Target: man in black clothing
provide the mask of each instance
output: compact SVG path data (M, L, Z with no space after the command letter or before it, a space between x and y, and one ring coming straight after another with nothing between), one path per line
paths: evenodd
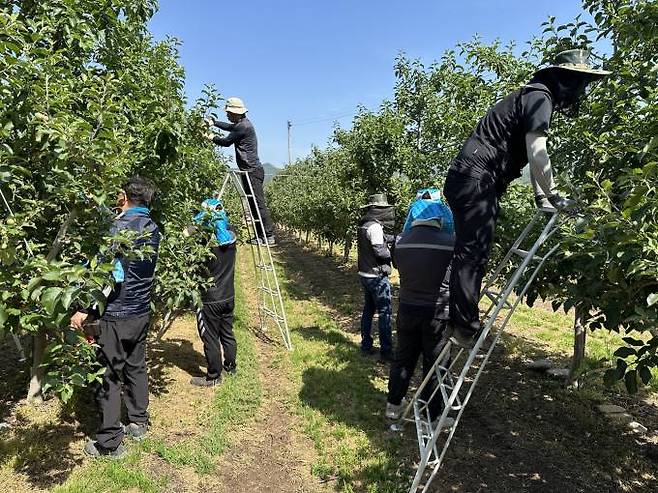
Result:
M511 181L520 176L522 168L529 162L536 203L541 210L569 209L575 205L574 201L560 196L555 188L550 160L546 148L547 134L554 108L568 115L575 115L587 85L610 72L590 68L588 50L569 50L558 54L555 65L537 71L529 83L500 101L484 116L451 165L443 191L454 215L456 239L450 284L450 317L453 330L453 343L463 347L472 347L481 329L478 306L483 273L488 260L499 208L499 201Z
M111 231L130 230L140 234L135 243L135 247L148 247L148 255L128 258L122 256L115 259L114 277L115 285L108 297L106 307L102 315L95 309L85 312L79 311L71 319L71 325L81 330L90 317L99 318L95 342L99 345L99 361L106 367L102 383L97 389L96 396L102 415L102 424L96 435L96 441L90 440L84 447L85 454L93 457L106 456L112 458L122 457L127 452L122 443L125 433L137 440L143 439L146 433L149 419L148 410L148 379L146 365L146 343L147 331L150 324L150 306L160 234L157 226L150 217L149 208L154 198L155 188L151 181L140 177L134 177L123 185L117 203L122 212L118 215ZM129 424L124 427L120 422L122 389Z
M209 140L220 146L227 147L234 145L237 165L240 170L248 172L255 201L250 197L249 201L252 217L258 222L259 213L263 224L257 226L258 236L250 241L254 242L258 241L265 242L271 245L276 244L273 232L273 226L265 199L264 188L264 170L259 159L256 133L252 123L246 116L247 110L240 98L232 97L227 99L225 109L230 123L218 121L211 117L206 121L210 124L230 133L224 138L211 133L208 136ZM243 187L247 195L252 195L246 176L242 176Z
M195 223L200 223L207 227L212 228L217 244L212 247L213 254L207 264L208 273L214 280L213 286L202 293L203 307L197 310L197 325L199 334L204 346L204 352L207 363L207 375L193 377L189 383L197 386L210 387L221 383L223 370L229 373L235 373L236 366L237 343L233 332L234 290L234 278L236 255L236 236L230 225L222 203L219 199L209 199L203 202L203 210L195 218Z
M371 354L373 350L373 339L371 335L372 322L375 312L379 314L378 329L379 327L380 356L383 361L390 361L392 357L391 326L392 311L391 302L391 287L389 277L391 273L391 255L388 244L392 241L392 236L385 234L383 228L392 228L394 224L394 207L388 204L385 194L372 194L369 203L362 208L364 212L357 229L358 265L358 273L364 293L364 305L361 318L361 351L365 354Z
M393 256L394 263L400 274L399 308L397 318L397 344L389 378L386 417L398 420L406 405L405 397L419 357L423 356L423 379L427 374L447 341L446 332L448 321L450 265L454 244L454 235L443 228L442 217L446 214L445 207L436 200L421 197L413 204L417 211L422 207L421 218L411 221L411 228L402 234L396 244ZM441 396L436 396L428 403L431 420L438 419L442 410ZM428 402L438 383L435 372L420 397Z

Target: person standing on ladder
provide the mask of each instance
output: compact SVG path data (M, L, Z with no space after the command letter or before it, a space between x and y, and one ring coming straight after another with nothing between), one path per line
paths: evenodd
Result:
M391 272L391 252L387 244L393 240L392 236L384 234L384 228L392 228L394 224L394 208L388 203L385 194L375 194L370 196L369 203L361 209L366 209L357 229L358 264L359 274L364 294L364 305L361 320L361 351L365 354L373 354L373 340L371 334L373 316L376 312L380 315L378 324L379 330L380 354L382 361L390 361L392 357L391 324L392 313L391 302L391 285L389 279Z
M236 165L242 171L247 172L253 189L253 197L249 197L249 203L252 217L257 224L259 213L263 224L257 225L257 237L251 239L250 243L262 242L274 246L275 240L273 229L273 225L266 202L264 191L264 169L259 159L256 133L253 125L250 120L246 117L247 109L241 99L236 97L231 97L226 100L225 109L229 122L221 122L212 117L208 117L206 121L210 126L214 126L229 132L227 136L223 137L210 132L205 136L211 141L217 145L224 147L235 146ZM251 194L246 174L242 176L243 187L247 195Z
M591 67L589 50L575 49L561 52L557 55L555 64L537 71L529 82L494 105L481 120L451 164L445 184L444 194L453 212L456 236L450 284L450 315L453 344L468 348L473 346L481 330L478 305L483 275L488 260L499 208L499 201L512 180L521 176L521 169L529 162L531 179L537 206L546 212L574 208L575 202L558 194L555 187L550 159L547 150L547 137L554 108L568 116L576 116L587 85L611 73Z
M435 188L419 190L416 200L412 203L407 219L407 226L396 243L393 254L393 263L400 275L399 307L397 317L397 342L389 377L386 417L395 420L399 419L407 404L405 397L419 357L422 353L423 379L427 375L447 341L447 328L449 317L449 292L450 266L454 245L454 233L450 211L441 199L439 190ZM441 415L443 404L441 395L437 394L429 403L428 407L431 421L435 421ZM438 377L434 374L420 396L427 403L438 384ZM447 360L441 364L447 365Z
M213 278L213 285L201 293L203 307L197 310L197 328L203 344L207 367L206 376L193 376L189 383L196 386L211 387L222 382L222 370L232 375L236 370L237 343L233 331L234 307L234 279L236 256L236 238L221 200L213 198L205 200L202 204L202 211L195 216L194 222L212 230L215 242L212 247L212 254L206 265L208 275ZM191 234L196 228L186 228L186 234Z

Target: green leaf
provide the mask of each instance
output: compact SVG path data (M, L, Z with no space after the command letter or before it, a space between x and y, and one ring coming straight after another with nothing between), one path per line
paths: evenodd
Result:
M647 296L646 303L647 301L647 306L651 307L652 306L658 302L658 291L657 293L653 293Z
M59 269L56 269L48 271L42 277L43 280L51 281L55 281L60 279L61 277L61 270Z
M642 381L646 386L650 381L652 376L650 369L646 366L641 366L639 370L640 377Z
M636 355L636 350L632 348L628 347L620 347L612 354L617 357L622 358L626 358L632 355Z
M59 297L62 293L63 289L59 287L52 287L45 290L41 297L41 303L46 311L49 315L53 315L55 312L55 308Z
M0 304L0 328L1 330L4 326L4 325L8 319L9 315L4 304Z

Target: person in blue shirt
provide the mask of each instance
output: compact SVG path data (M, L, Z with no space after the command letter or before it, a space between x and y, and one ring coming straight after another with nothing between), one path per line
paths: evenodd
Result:
M132 256L120 256L115 261L114 278L115 284L108 297L106 307L101 313L96 309L75 312L69 323L80 331L91 318L98 318L95 340L99 347L98 354L100 363L106 367L102 382L96 390L96 398L101 411L102 421L95 440L88 441L84 448L84 454L93 457L121 458L128 452L123 444L124 433L137 440L144 439L149 421L148 406L149 400L146 361L146 338L151 319L150 307L160 235L158 227L151 218L149 209L156 193L152 180L137 176L124 183L117 199L117 206L121 211L115 220L110 232L129 230L138 233L134 246L143 250L146 255ZM120 423L122 392L129 422L125 427Z

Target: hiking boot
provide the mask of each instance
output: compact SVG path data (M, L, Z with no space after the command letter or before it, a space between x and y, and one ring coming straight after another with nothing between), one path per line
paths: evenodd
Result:
M135 423L129 423L128 425L124 425L123 430L125 435L131 438L136 441L142 441L146 436L148 429L148 423L139 424Z
M251 239L246 242L253 245L257 244L263 246L267 245L272 246L276 245L276 240L274 236L270 236L265 239L258 237L251 238Z
M107 458L115 460L124 458L128 452L126 447L121 443L116 449L108 449L101 446L94 440L89 440L85 445L82 452L87 456L93 458Z
M404 398L403 398L400 404L396 405L387 401L385 414L386 418L393 420L398 420L408 405L408 401Z
M204 387L212 387L221 384L221 377L214 379L209 379L204 376L197 376L191 378L190 383L195 386Z

